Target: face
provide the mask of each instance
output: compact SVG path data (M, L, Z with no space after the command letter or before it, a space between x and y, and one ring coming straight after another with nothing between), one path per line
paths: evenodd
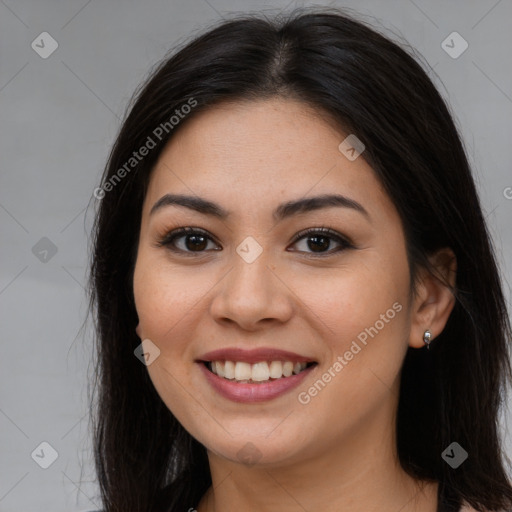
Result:
M150 354L157 347L160 354L146 367L157 392L184 428L213 454L234 461L253 459L261 464L277 465L301 460L355 441L355 433L392 418L398 387L400 370L410 339L409 271L404 235L397 211L362 156L350 160L338 147L346 136L305 105L291 100L275 99L247 103L225 103L188 120L168 144L153 171L144 204L134 280L134 293L139 322L137 332ZM210 202L205 206L186 205L160 199L167 194L188 196ZM326 203L310 201L299 207L286 204L327 195L341 196ZM214 363L215 376L204 362L213 359L221 363ZM291 362L296 373L289 376Z

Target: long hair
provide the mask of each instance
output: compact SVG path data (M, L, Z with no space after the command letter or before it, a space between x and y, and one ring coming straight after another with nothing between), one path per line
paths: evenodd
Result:
M409 348L403 364L397 419L397 443L400 465L414 478L441 482L459 504L463 499L479 510L496 510L512 507L512 495L499 434L498 414L512 378L509 349L511 331L495 257L463 144L448 107L415 56L355 17L335 9L301 10L285 16L240 15L216 25L188 42L157 66L135 93L105 167L97 203L89 281L90 309L95 319L95 397L93 425L95 463L105 512L136 510L183 511L195 506L211 483L206 448L189 435L164 404L151 382L146 368L133 354L140 341L135 332L138 319L134 301L132 280L140 230L142 207L152 169L166 143L192 116L225 100L254 100L274 97L291 98L305 103L347 133L355 133L366 147L363 155L393 202L403 223L412 282L419 268L428 268L427 256L437 249L450 246L457 258L456 303L444 331L437 337L429 351ZM468 459L455 470L440 455L454 441L468 452ZM155 147L134 162L133 152L150 143Z

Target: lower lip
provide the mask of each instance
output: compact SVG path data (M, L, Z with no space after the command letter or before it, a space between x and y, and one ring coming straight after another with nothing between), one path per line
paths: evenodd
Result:
M247 403L268 401L285 393L298 386L317 365L310 366L298 374L258 384L237 383L218 376L209 370L204 363L200 362L199 364L207 380L216 391L226 398L236 402L243 402Z

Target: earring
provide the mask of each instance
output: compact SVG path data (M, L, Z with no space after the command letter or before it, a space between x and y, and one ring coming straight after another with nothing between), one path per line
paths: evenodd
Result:
M424 333L423 338L424 343L427 345L427 349L431 348L430 347L431 339L432 335L430 330L426 329Z

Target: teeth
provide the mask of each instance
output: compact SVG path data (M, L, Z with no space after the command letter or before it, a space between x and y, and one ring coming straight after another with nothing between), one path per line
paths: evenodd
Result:
M225 361L224 366L224 377L227 379L234 379L235 377L235 363L231 361ZM211 370L215 372L215 368Z
M252 373L251 380L256 381L265 381L269 380L270 376L269 366L267 362L261 362L252 365Z
M286 378L287 377L291 376L293 372L294 364L291 362L288 361L283 364L283 374Z
M218 362L211 363L215 365L216 370L215 372L218 376L223 377L225 376L224 363L225 362L220 361L216 361Z
M247 380L251 379L251 366L249 363L241 362L236 362L235 367L235 380Z
M270 364L270 377L275 379L276 378L281 378L282 374L282 363L279 361L272 361Z
M293 374L298 374L306 368L307 362L295 363L288 361L284 362L278 361L274 361L268 362L264 361L253 364L239 361L235 362L231 361L212 361L209 366L212 372L223 378L244 382L252 381L253 382L262 382L289 376Z

